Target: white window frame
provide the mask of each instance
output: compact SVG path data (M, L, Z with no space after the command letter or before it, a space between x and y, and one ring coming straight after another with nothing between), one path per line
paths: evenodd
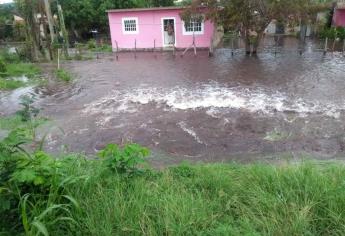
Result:
M186 31L185 23L183 20L182 23L183 35L203 35L204 33L204 24L205 22L204 17L201 21L201 31Z
M170 45L166 45L164 42L164 20L174 20L174 32L175 42L174 46L177 47L177 42L176 27L176 17L163 17L162 19L161 17L161 22L162 38L162 43L163 47L172 46Z
M123 18L122 19L122 28L123 34L139 34L139 24L138 17L125 17ZM135 20L136 24L136 31L126 31L125 28L125 21L129 21L127 20Z

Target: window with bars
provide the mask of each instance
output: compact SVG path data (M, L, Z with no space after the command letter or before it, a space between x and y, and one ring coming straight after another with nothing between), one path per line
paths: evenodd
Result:
M202 34L203 32L203 20L201 19L192 19L188 22L185 22L184 25L184 33L187 34L194 34L192 33L198 34Z
M121 21L123 21L123 33L126 34L134 34L138 33L138 19L136 18L125 18Z

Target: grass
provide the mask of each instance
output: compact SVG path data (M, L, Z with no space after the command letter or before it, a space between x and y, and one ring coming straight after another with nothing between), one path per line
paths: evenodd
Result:
M23 121L21 116L19 115L11 115L13 116L0 117L0 130L6 130L10 131L17 128L27 128L28 126L28 122L25 122ZM32 125L36 127L37 127L43 124L48 121L46 118L37 118L32 121L33 124Z
M21 87L26 86L28 82L20 81L16 80L15 77L25 76L30 79L35 78L41 72L39 68L35 65L31 63L22 62L17 54L10 53L3 49L0 53L0 90L12 90Z
M167 169L162 171L152 171L144 176L128 180L115 175L101 175L102 171L95 162L85 162L83 166L70 169L76 174L89 176L88 180L69 189L69 193L80 203L80 210L72 212L78 226L77 231L84 235L345 235L345 229L345 167L341 165L329 165L323 166L312 164L293 165L281 167L257 164L247 165L225 164L202 165L192 166L185 165Z
M36 66L34 64L28 63L15 63L13 64L6 64L6 72L2 73L1 72L0 81L0 90L11 90L26 86L29 82L19 81L21 80L16 80L15 77L25 76L29 79L33 79L34 78L40 73L40 69Z
M57 69L55 73L57 78L62 81L69 82L73 79L69 72L65 71L67 70L61 69Z
M19 163L11 181L6 186L20 186L26 194L21 197L20 205L22 212L17 218L0 216L0 233L18 235L24 232L21 222L26 225L25 230L31 234L40 234L36 231L47 232L53 235L199 235L345 235L345 165L341 163L305 163L280 165L256 164L201 164L193 165L185 164L160 170L156 170L144 165L135 175L125 175L112 169L119 159L114 148L114 153L105 152L105 156L116 154L110 162L75 154L64 154L55 160L40 151L33 155L28 159L18 159ZM6 203L6 188L2 189L0 199ZM15 126L18 120L3 122ZM5 177L8 169L0 169ZM122 154L130 156L130 149ZM9 142L15 142L14 135ZM14 205L13 211L19 208ZM0 184L4 181L0 177Z
M7 64L7 76L10 77L16 77L24 75L29 78L33 78L39 74L40 73L40 69L35 65L31 63L16 63L14 64Z
M25 84L24 82L16 80L11 79L7 79L3 78L0 77L0 90L11 90L19 88L24 86Z

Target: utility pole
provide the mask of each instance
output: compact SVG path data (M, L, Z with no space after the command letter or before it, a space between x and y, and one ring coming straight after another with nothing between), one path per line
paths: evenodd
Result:
M53 44L55 39L54 24L54 23L51 10L49 0L44 0L44 2L46 13L47 18L50 32L51 44Z

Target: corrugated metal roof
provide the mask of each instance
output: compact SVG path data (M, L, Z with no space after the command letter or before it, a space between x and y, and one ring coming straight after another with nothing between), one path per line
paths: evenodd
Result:
M186 7L178 6L174 6L170 7L162 7L144 8L139 8L121 9L115 9L107 10L106 12L110 13L125 12L132 12L149 11L153 11L170 10L178 10L183 9Z

